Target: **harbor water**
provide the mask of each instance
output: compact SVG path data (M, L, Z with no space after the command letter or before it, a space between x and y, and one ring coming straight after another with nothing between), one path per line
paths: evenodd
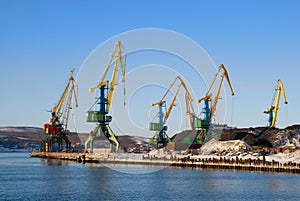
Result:
M0 200L300 200L300 175L296 174L279 174L256 172L243 172L212 170L200 170L169 168L164 169L156 167L128 165L111 168L95 164L85 164L69 161L40 158L30 158L28 153L0 153L0 177L1 181L0 190Z

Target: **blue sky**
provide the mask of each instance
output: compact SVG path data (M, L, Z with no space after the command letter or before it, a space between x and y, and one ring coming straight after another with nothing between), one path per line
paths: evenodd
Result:
M35 126L40 127L47 122L50 115L47 111L58 101L66 82L70 70L73 66L76 73L89 53L100 44L118 34L135 29L152 28L168 29L185 35L202 46L216 64L224 63L228 70L236 96L228 101L230 107L229 116L224 123L228 123L238 127L263 126L267 124L267 116L262 113L270 104L277 79L281 79L285 88L289 105L280 104L277 126L283 127L300 122L300 109L297 103L300 101L299 88L299 82L300 64L298 60L300 51L300 15L299 11L300 5L298 1L191 1L115 1L26 1L0 0L0 23L1 27L0 38L0 62L1 70L0 79L1 105L0 126ZM201 93L199 98L205 94Z

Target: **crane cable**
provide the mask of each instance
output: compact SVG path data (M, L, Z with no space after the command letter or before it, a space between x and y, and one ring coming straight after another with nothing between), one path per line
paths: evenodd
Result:
M124 108L126 105L126 90L125 81L123 84L123 95L124 101L123 99L124 103L123 101Z
M234 111L234 96L232 96L232 100L231 111L231 120L230 118L231 127L233 125L233 121Z
M77 134L78 130L77 128L78 116L78 105L76 108L76 112L75 110L73 114L72 112L73 119L74 123L73 121L74 125L74 129ZM77 100L79 99L78 94L78 85L76 81L74 79L76 93L77 99ZM74 113L76 113L75 118L74 117ZM74 104L75 104L73 101L73 106L74 108Z

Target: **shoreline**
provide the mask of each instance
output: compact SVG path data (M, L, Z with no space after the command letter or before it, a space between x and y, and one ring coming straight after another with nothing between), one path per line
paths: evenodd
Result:
M115 155L104 154L100 155L93 154L77 153L39 152L32 152L29 157L47 158L65 160L75 161L79 163L89 163L112 164L118 164L139 165L152 166L175 167L181 168L204 169L232 170L245 171L267 172L280 173L289 173L300 174L300 163L292 162L282 162L275 160L267 160L266 157L258 158L254 159L248 158L234 157L228 158L220 156L218 157L205 155L204 157L198 156L192 156L168 157L161 157L159 158L155 156L146 155L139 155L139 158L129 158L130 155L125 155L122 157Z

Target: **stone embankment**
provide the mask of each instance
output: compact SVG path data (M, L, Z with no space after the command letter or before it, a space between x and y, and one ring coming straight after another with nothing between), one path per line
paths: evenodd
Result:
M254 159L253 158L231 157L230 158L226 157L202 156L175 156L171 155L167 156L143 155L139 154L135 155L127 154L108 154L98 155L94 154L72 153L58 153L32 152L30 156L33 157L48 158L64 160L69 160L86 163L99 163L104 165L107 164L120 164L143 165L159 166L168 167L190 168L199 169L220 169L227 170L250 171L261 171L281 173L293 173L300 174L300 163L291 161L279 161L274 159L270 160L264 156L258 157Z

